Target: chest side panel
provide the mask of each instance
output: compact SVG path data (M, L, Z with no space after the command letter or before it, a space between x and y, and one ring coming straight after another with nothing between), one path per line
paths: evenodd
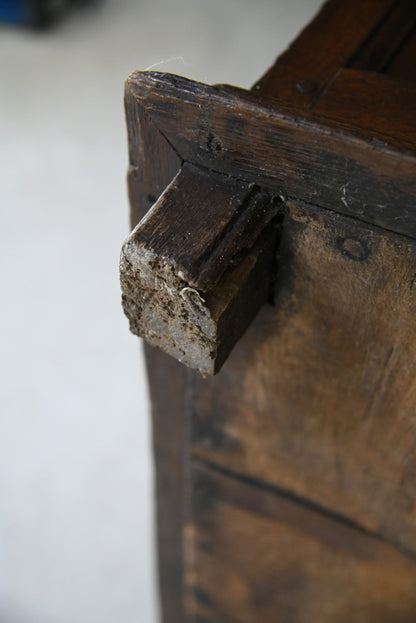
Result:
M192 472L193 489L191 518L186 528L185 544L189 554L186 560L185 587L186 621L190 623L316 623L348 622L409 623L414 620L416 568L414 563L390 545L300 504L292 499L224 475L215 470L198 466Z
M403 237L390 234L350 219L300 205L290 204L283 224L275 305L265 307L239 344L219 375L211 379L201 379L195 375L191 405L191 452L194 457L294 494L348 518L369 531L380 534L410 551L416 551L416 422L416 333L415 244Z

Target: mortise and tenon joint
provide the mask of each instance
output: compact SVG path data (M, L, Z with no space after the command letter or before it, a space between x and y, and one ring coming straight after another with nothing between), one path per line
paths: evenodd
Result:
M271 295L271 277L273 273L278 227L276 220L279 202L273 199L270 194L256 186L230 177L191 165L185 164L167 188L126 240L122 249L120 267L124 311L129 319L131 331L203 374L216 374L258 310Z

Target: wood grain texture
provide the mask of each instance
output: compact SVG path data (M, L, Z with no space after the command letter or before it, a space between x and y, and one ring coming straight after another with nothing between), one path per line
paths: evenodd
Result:
M127 178L130 208L130 220L132 229L136 225L172 180L182 165L182 160L148 117L135 96L135 91L128 79L125 84L125 93L124 97L129 155L129 166Z
M411 34L415 27L416 23L416 5L414 0L396 0L390 10L380 22L378 28L376 28L362 45L358 47L356 52L350 59L348 63L348 67L374 72L385 73L391 61L399 52L401 48Z
M304 623L370 623L413 623L416 610L416 565L389 545L299 504L293 500L247 484L198 465L193 471L192 521L186 525L188 554L186 569L186 622L191 623Z
M396 51L396 53L384 69L384 72L393 78L404 80L412 82L416 82L416 34L415 29L410 34L408 38L404 41L402 46Z
M252 185L233 178L185 164L158 200L129 236L123 246L120 263L120 272L124 310L130 322L130 330L203 374L215 374L218 370L259 309L270 298L279 226L275 222L280 204L268 193Z
M192 454L196 457L295 494L350 519L367 530L381 535L416 556L416 358L416 246L414 242L304 205L290 204L283 225L275 307L264 308L235 349L222 372L215 379L195 380L193 398L190 404L192 416Z
M262 98L275 99L281 104L290 103L302 110L313 106L316 100L340 68L347 65L350 59L356 52L379 27L389 15L394 4L393 0L348 0L333 0L325 3L319 13L275 63L253 87L253 91Z
M372 137L374 146L382 138L387 128L395 134L394 143L395 147L403 152L413 152L416 142L416 125L415 121L416 101L416 90L413 84L374 73L345 69L339 72L315 108L315 113L323 119L327 118L336 123L340 129L353 125L356 129Z
M277 108L259 101L247 92L221 87L211 87L166 74L148 73L135 73L130 77L131 87L147 114L177 152L186 161L254 183L277 194L300 199L406 235L416 237L416 145L414 141L414 123L409 128L406 154L402 149L395 134L394 125L386 124L382 129L367 136L351 122L341 125L335 119L332 125L329 118L320 119L318 115L300 119L293 110ZM214 152L207 147L213 135L221 143L222 149Z

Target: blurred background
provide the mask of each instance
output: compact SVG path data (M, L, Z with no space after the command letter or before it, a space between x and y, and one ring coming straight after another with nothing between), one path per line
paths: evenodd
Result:
M0 196L1 215L0 310L1 325L0 384L0 623L155 623L159 619L155 577L150 418L145 373L138 340L130 334L121 310L118 277L119 248L128 231L128 206L126 192L127 149L123 107L123 81L132 70L149 68L176 73L208 83L229 83L250 88L317 10L322 0L107 0L76 6L50 28L42 31L0 24ZM12 0L0 0L3 10Z

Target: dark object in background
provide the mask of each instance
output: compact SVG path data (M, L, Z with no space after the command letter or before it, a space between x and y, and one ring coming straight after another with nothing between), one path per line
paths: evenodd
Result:
M45 28L56 22L70 6L82 4L86 4L81 0L0 0L0 22L37 28Z

